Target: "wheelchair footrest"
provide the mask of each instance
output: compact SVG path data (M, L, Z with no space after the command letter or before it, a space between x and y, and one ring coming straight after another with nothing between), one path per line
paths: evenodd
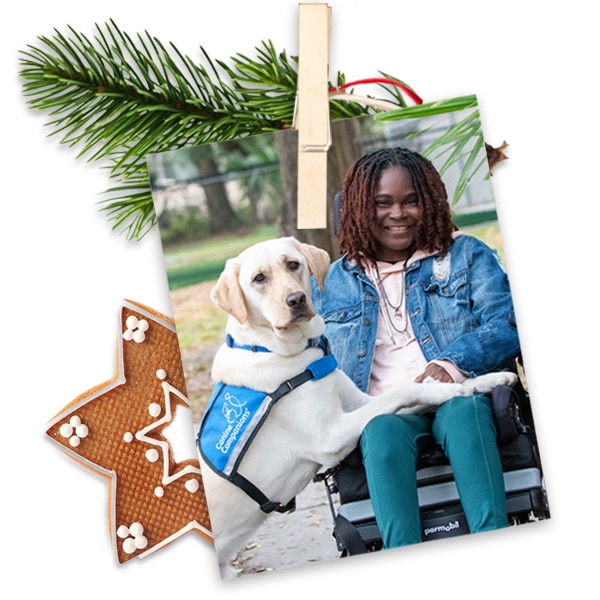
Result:
M470 532L460 502L455 482L449 482L435 483L418 488L419 500L424 541L460 535ZM504 473L505 486L507 497L507 513L512 514L522 514L532 511L544 511L545 506L540 469L528 468ZM380 537L370 499L366 499L342 504L337 511L355 526L366 544L376 540Z
M460 502L457 487L454 481L439 483L435 483L418 488L419 502L421 509L444 505L454 502ZM506 472L504 474L504 479L507 498L514 493L535 488L540 488L542 484L540 470L534 467L530 468Z

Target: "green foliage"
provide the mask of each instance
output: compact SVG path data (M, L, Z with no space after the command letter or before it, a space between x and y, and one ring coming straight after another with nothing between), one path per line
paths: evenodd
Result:
M422 153L426 156L433 157L447 156L440 170L442 177L450 166L464 158L465 163L451 201L452 205L456 204L473 178L487 163L483 134L480 127L479 113L476 96L465 96L392 111L378 116L377 120L388 121L411 118L427 117L465 110L472 109L463 120L449 128L445 133L440 136ZM428 129L424 129L415 135L423 135Z
M103 26L97 25L92 39L68 26L66 35L55 29L52 36L38 36L39 46L29 45L20 54L20 74L23 80L23 92L30 108L48 112L51 135L60 136L60 142L78 150L78 157L85 157L89 161L101 161L116 184L105 192L108 197L100 203L117 231L126 233L129 239L140 239L156 222L145 158L146 154L162 152L188 146L228 140L286 128L292 124L297 82L297 59L275 49L271 42L262 42L254 59L238 53L229 63L212 60L201 47L204 65L183 54L172 44L166 46L147 32L133 36L123 33L112 20ZM331 101L331 119L361 116L375 111L355 103ZM402 94L393 86L381 86L389 90L393 102L403 107ZM344 84L344 76L338 73L337 85Z
M177 209L169 209L163 210L158 218L158 222L160 229L162 243L164 247L177 243L187 242L208 236L209 232L209 226L208 219L200 210L198 206L190 205Z

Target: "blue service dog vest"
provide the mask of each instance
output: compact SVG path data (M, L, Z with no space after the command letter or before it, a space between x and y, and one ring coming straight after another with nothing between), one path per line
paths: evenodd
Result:
M205 462L216 472L241 488L257 501L263 511L270 512L274 510L284 512L293 508L294 499L286 505L270 500L255 486L238 472L238 468L252 440L264 422L273 406L280 398L307 381L319 379L334 371L337 367L337 362L332 354L328 354L309 365L306 370L295 377L284 382L271 394L244 387L227 385L221 382L215 385L200 426L197 438L199 450Z

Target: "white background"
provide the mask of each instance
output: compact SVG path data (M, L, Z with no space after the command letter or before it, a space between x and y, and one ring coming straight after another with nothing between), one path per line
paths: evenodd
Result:
M134 299L168 314L170 309L157 231L136 245L114 234L96 205L109 183L105 174L46 136L45 115L28 110L21 94L17 54L39 36L72 27L93 36L93 25L112 19L128 34L147 31L200 60L199 45L212 57L226 60L238 51L251 56L262 40L272 39L278 49L297 52L297 1L271 0L178 3L120 2L76 3L59 0L47 3L14 2L2 21L2 191L1 228L2 473L2 596L23 598L35 593L54 598L81 594L88 598L161 596L228 597L247 593L273 598L291 594L334 598L352 589L351 598L413 594L428 598L457 593L466 598L521 598L550 591L585 598L596 585L595 537L599 519L595 432L598 413L595 349L597 339L598 137L597 93L598 39L590 3L578 0L569 3L506 1L497 3L470 1L390 2L383 0L332 1L331 73L345 71L348 80L376 76L379 69L406 80L427 101L473 93L479 97L486 140L494 146L508 140L510 160L498 166L493 180L522 338L553 516L550 521L509 530L244 578L236 582L220 582L211 545L192 534L146 559L117 566L109 543L106 519L106 482L62 455L44 435L46 422L80 393L113 377L119 309L124 298Z

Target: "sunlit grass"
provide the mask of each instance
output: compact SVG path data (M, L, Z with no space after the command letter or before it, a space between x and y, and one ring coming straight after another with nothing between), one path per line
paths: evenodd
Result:
M222 270L227 259L237 255L250 245L277 235L276 227L272 225L265 225L248 231L232 233L213 237L194 243L168 250L164 254L170 290L178 289L201 282L215 280Z

